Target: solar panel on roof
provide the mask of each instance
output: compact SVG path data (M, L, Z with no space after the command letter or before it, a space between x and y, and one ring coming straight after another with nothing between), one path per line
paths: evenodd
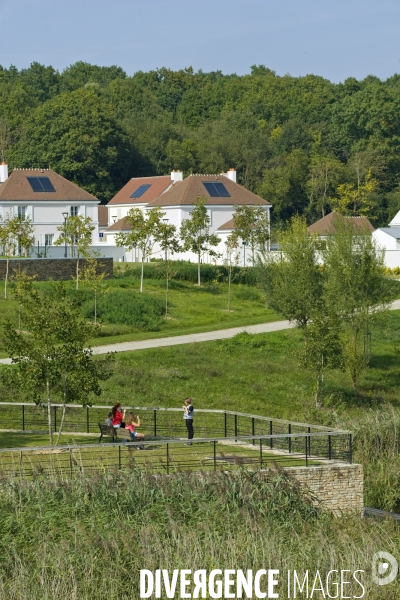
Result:
M214 185L220 196L221 197L230 197L230 195L223 183L219 182L215 182Z
M46 192L55 192L55 189L53 185L48 177L38 177L38 179L43 187L43 190Z
M211 198L212 197L230 197L230 195L223 183L219 182L202 182L207 191Z
M34 192L55 192L55 189L52 184L48 177L26 177L31 187Z
M151 184L143 184L129 197L134 198L140 198L151 186Z
M43 191L43 189L37 177L27 177L27 179L31 187L34 192L39 192Z

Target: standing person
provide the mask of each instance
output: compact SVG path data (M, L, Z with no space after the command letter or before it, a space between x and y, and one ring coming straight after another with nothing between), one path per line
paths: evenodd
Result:
M135 422L135 417L134 413L130 412L127 417L126 422L125 428L129 430L133 441L142 441L145 439L145 435L142 433L136 432L135 429L141 426L141 423L139 415L136 416L137 422ZM140 449L144 449L144 445L138 448Z
M116 403L113 407L111 413L112 411L112 425L114 428L125 427L125 423L122 421L124 420L126 411L121 412L121 405L120 403Z
M191 398L186 398L182 407L184 411L183 417L185 421L188 433L188 440L187 445L192 445L191 439L192 440L194 436L193 423L194 409Z

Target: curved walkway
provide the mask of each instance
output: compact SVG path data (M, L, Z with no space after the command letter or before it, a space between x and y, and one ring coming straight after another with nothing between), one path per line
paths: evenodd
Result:
M231 338L239 333L244 332L251 334L266 333L288 329L295 326L288 321L284 320L261 324L213 331L179 336L175 336L131 342L126 342L94 347L92 352L96 355L104 354L110 352L121 352L132 351L186 344L212 341ZM392 310L400 310L400 299L393 302L390 308ZM5 359L0 359L0 364L11 364L11 359L7 358Z

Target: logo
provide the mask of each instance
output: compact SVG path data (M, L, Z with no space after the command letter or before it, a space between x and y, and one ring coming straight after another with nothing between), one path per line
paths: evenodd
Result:
M398 564L394 556L386 552L381 551L373 555L372 568L372 575L374 583L381 586L389 584L394 581L398 573Z

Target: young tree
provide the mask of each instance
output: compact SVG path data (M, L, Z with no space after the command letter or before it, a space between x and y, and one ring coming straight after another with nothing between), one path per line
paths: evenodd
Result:
M130 210L126 218L127 223L131 225L131 232L127 233L119 233L116 237L116 244L123 247L127 250L131 250L135 247L139 248L141 252L141 269L140 292L143 292L144 262L152 254L156 243L163 225L162 219L165 214L157 207L150 210L145 214L140 208L134 208Z
M252 264L255 265L255 252L257 248L264 252L270 238L270 225L267 212L263 206L252 206L244 205L236 208L233 218L235 229L233 235L240 239L251 247L252 255Z
M6 272L4 290L4 296L7 300L7 287L9 272L9 264L10 258L16 254L19 249L23 249L26 254L34 242L34 237L33 233L34 229L31 221L29 218L23 219L19 217L8 214L4 220L0 216L0 244L6 257Z
M59 246L67 243L71 248L71 257L73 254L73 248L75 245L77 251L76 272L76 289L79 289L79 277L80 257L88 258L90 255L90 246L92 242L92 233L95 228L90 217L83 217L81 214L76 216L69 216L65 224L61 225L57 229L60 233L60 235L54 243L55 246Z
M166 281L165 311L165 317L167 320L168 312L168 300L169 282L174 273L171 268L170 255L180 250L179 241L177 237L177 230L175 225L164 222L159 227L156 238L161 248L165 253L165 261L161 268L164 277Z
M269 306L286 317L290 321L304 329L312 318L317 302L321 297L323 292L323 273L318 260L318 251L316 245L316 238L308 233L305 219L301 217L294 217L286 229L278 235L278 241L281 246L280 257L276 258L275 253L265 253L259 263L259 272L260 280L264 288Z
M85 261L84 266L82 270L82 278L84 285L86 285L93 288L94 294L94 324L97 325L97 300L99 287L100 287L103 280L106 276L106 272L98 268L102 266L99 261L98 257L88 257Z
M238 240L237 235L232 234L227 237L225 244L226 252L226 262L228 273L228 312L230 312L231 302L231 284L234 277L233 272L235 267L237 267L239 263Z
M303 345L300 351L300 360L303 366L313 372L315 380L315 407L321 409L324 389L324 378L326 370L340 367L342 363L342 349L340 337L340 324L335 313L331 314L327 312L327 308L322 302L313 312L313 318L303 330Z
M14 272L12 279L14 284L15 281L15 297L19 300L18 313L18 332L21 333L21 304L23 296L29 292L32 288L33 281L36 279L37 275L29 276L26 272L26 270L22 270L19 268L18 272Z
M381 321L386 314L388 304L392 298L387 279L384 274L384 260L383 251L378 248L369 231L361 232L355 230L351 223L343 222L338 228L336 235L332 236L328 239L326 249L323 254L325 276L324 293L327 304L335 307L341 326L341 336L343 348L343 365L351 380L355 389L361 372L367 367L370 358L368 349L370 332L373 325Z
M183 243L183 250L192 252L198 255L198 286L201 286L201 277L200 270L201 258L205 253L217 257L218 253L212 248L218 246L221 240L216 234L210 234L209 230L210 222L210 218L207 212L206 205L207 199L198 196L189 217L183 221L180 231L180 237Z
M31 288L21 295L23 332L18 331L10 322L5 327L4 345L15 367L6 373L7 384L17 390L22 398L33 400L37 405L45 403L47 407L49 441L53 446L53 430L51 404L57 398L61 398L63 410L58 440L62 429L67 402L78 402L84 404L90 404L90 394L100 395L101 391L100 381L107 379L111 374L110 368L114 355L107 355L105 359L93 361L91 349L86 347L89 339L93 336L94 326L84 320L76 306L66 298L64 286L58 286L52 294L39 293L36 289Z
M322 404L323 385L325 369L337 367L340 360L340 348L338 342L338 328L336 314L326 303L324 296L324 271L320 264L316 238L308 233L305 218L294 217L286 230L277 237L281 247L281 254L278 260L270 253L266 253L259 265L260 279L266 293L267 304L282 314L302 331L303 344L300 354L300 362L314 373L315 380L315 402L318 409Z

